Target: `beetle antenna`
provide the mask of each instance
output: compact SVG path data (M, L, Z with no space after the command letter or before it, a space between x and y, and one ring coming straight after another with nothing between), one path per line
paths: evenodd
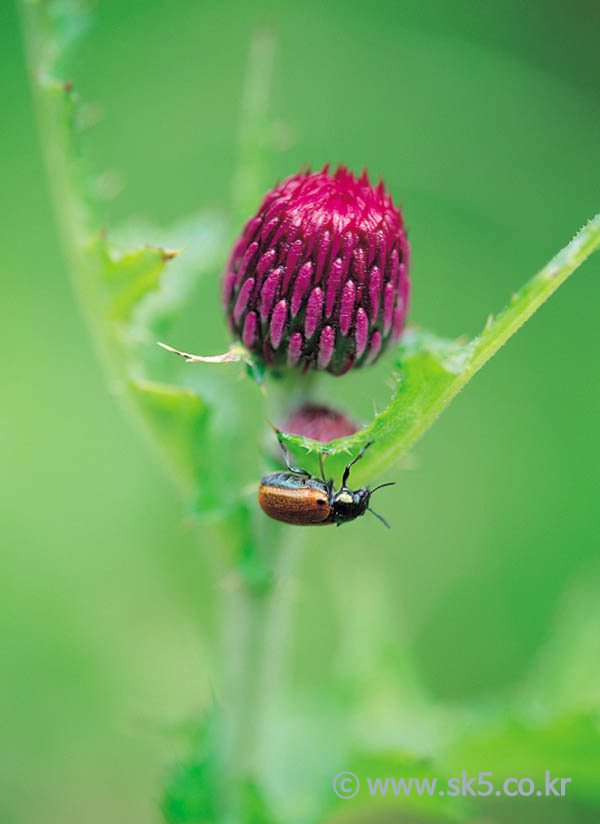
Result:
M376 517L389 529L391 528L389 524L384 517L379 514L369 507L368 506L368 511L370 512Z
M394 485L397 483L395 482L388 482L379 485L368 491L371 495L376 491L382 488Z
M361 450L357 456L347 465L344 471L342 481L342 488L346 487L346 485L350 472L351 467L359 460L361 459L365 451L372 445L373 441L369 441Z

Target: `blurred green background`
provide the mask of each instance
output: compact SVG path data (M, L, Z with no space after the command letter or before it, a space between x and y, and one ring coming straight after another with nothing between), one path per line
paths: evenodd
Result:
M303 4L137 0L98 0L93 29L78 53L72 79L84 99L98 104L102 116L84 138L91 165L119 175L125 188L106 208L110 228L134 215L166 227L200 208L226 213L230 205L242 87L251 31L267 25L277 36L277 51L271 108L279 124L269 180L330 161L382 176L403 207L413 249L412 320L448 336L474 332L600 207L599 5L591 0L510 2L313 2ZM15 5L0 4L0 75L5 81L0 145L3 321L0 630L2 636L0 822L158 822L158 802L167 769L177 749L173 726L201 712L212 692L203 646L215 585L207 558L215 547L198 541L184 518L184 505L105 384L69 285L46 185ZM389 534L369 519L330 535L312 532L297 572L290 673L298 705L326 680L347 686L360 706L349 716L335 700L305 727L303 739L284 739L300 771L282 769L274 795L310 789L321 743L356 726L374 741L435 752L453 726L470 724L471 713L598 711L600 700L592 669L598 658L598 535L600 258L586 264L479 375L414 451L410 467L394 473L399 485L380 505L395 527ZM513 801L490 812L489 820L595 822L599 809L559 800L520 812ZM387 397L385 361L369 374L328 382L363 417ZM225 340L215 268L214 306L197 305L204 352ZM492 769L483 743L476 769ZM521 760L527 776L527 735Z

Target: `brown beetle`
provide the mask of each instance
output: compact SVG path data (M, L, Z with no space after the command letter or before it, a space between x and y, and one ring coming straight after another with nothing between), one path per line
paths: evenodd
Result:
M373 442L367 443L360 452L345 468L340 489L336 492L333 481L325 478L322 452L320 457L321 478L316 478L307 471L292 466L279 432L277 433L287 470L269 474L263 477L258 492L258 502L265 513L275 520L295 525L321 525L334 523L338 526L353 520L369 511L377 517L389 529L389 524L382 516L372 510L369 505L371 495L380 488L393 485L393 482L381 484L373 489L362 487L357 490L348 489L347 483L351 467L361 458L366 450Z

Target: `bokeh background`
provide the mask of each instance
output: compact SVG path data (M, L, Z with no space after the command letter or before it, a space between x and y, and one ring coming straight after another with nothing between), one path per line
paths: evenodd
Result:
M90 165L124 184L105 212L110 228L134 216L165 227L202 208L228 215L236 159L241 97L251 32L266 25L277 37L271 108L279 127L268 170L272 182L307 165L342 162L383 177L404 210L414 253L412 320L450 337L476 331L599 207L600 78L600 6L590 0L499 0L495 2L314 2L292 3L99 0L92 29L76 59L73 81L84 99L97 103L100 118L84 139ZM158 822L158 803L179 722L201 712L210 696L211 678L202 649L214 588L206 558L215 547L201 542L184 520L185 505L105 384L72 293L57 234L41 158L16 9L10 0L0 5L0 75L5 81L0 135L2 326L0 630L2 638L0 777L0 821L7 823ZM600 259L591 259L459 396L394 477L400 485L380 505L395 527L389 534L367 519L331 535L313 534L298 566L290 674L298 695L310 696L316 683L349 679L364 708L349 717L332 703L301 740L287 739L302 769L289 786L321 779L311 768L325 739L353 725L421 750L444 741L448 717L460 726L471 712L586 710L599 698L590 673L598 654L598 535ZM515 801L490 811L490 821L597 821L598 808L562 800L521 809ZM386 399L383 362L370 375L343 378L342 395L354 414L368 416L372 398ZM224 340L214 268L214 305L198 304L198 323L215 346ZM526 776L528 740L517 742Z

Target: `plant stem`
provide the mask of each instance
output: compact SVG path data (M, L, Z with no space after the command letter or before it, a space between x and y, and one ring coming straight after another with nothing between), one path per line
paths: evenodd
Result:
M237 171L234 177L232 215L232 232L237 233L249 215L253 214L259 205L258 201L264 193L269 142L271 138L268 108L275 53L275 39L272 33L266 30L255 30L252 35L249 52L242 95L238 141L238 156Z
M222 820L228 824L243 824L246 818L243 807L242 782L258 780L262 742L269 712L279 699L292 600L290 596L289 584L298 555L298 541L286 541L280 525L269 525L268 546L262 545L270 559L270 584L265 588L256 588L242 574L238 574L224 586L221 623L224 629L223 652L223 689L227 715L222 755L225 779L222 784L217 805L222 811Z
M255 759L257 742L257 731L261 709L260 689L261 681L261 663L266 655L265 644L270 602L274 594L274 589L266 593L255 593L238 581L234 585L225 600L223 622L226 634L225 649L225 692L229 713L226 751L227 771L234 776L244 778L252 774Z

